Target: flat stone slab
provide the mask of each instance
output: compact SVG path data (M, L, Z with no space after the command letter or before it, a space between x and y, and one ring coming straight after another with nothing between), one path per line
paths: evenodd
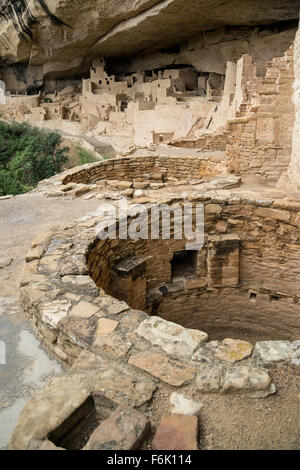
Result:
M115 358L124 358L130 349L132 344L125 335L117 331L113 331L117 326L118 322L114 322L117 324L111 327L111 331L112 330L110 334L101 334L101 330L103 332L102 326L98 324L98 327L95 336L94 346L94 350L98 353L104 352Z
M147 372L153 376L172 386L181 386L193 380L196 372L195 368L179 361L170 359L157 353L153 353L149 352L142 352L135 355L131 356L128 362L133 365Z
M292 345L293 347L292 361L291 361L293 365L300 366L300 340L296 340L298 341L294 341Z
M180 358L190 358L194 352L201 344L206 342L208 338L207 333L197 330L187 329L177 324L164 320L159 317L154 316L143 321L139 326L137 330L137 333L152 344L161 347L164 351L173 356Z
M253 345L250 343L242 340L238 340L226 338L221 343L215 354L215 358L231 363L235 363L244 359L251 356L253 348Z
M33 260L40 259L43 254L44 250L44 247L41 245L39 245L35 247L30 249L27 253L26 257L25 258L26 262L35 261Z
M125 311L130 309L130 307L124 302L122 302L112 301L111 304L107 305L105 308L106 313L109 315L117 315Z
M169 400L170 406L170 410L172 413L191 416L198 415L200 411L203 407L203 404L199 402L194 401L191 399L187 398L181 394L177 393L178 392L173 392L170 396Z
M266 364L274 362L288 361L292 359L293 352L293 348L292 344L288 341L262 341L264 342L259 342L255 344L254 351L254 355L260 358Z
M225 369L221 366L215 365L205 365L200 366L194 386L197 391L204 393L214 393L220 391L221 375L223 369Z
M262 368L243 366L239 365L227 370L224 378L223 389L224 392L261 392L256 394L257 397L263 397L275 392L274 387L271 386L271 379L267 372Z
M195 416L188 416L176 414L173 414L168 416L164 416L158 427L152 442L152 446L153 450L198 450L198 418Z
M88 442L82 450L135 450L139 448L151 430L151 426L147 417L139 411L125 406L120 406L109 418L102 422L98 428L93 432Z
M70 315L77 317L84 318L89 318L94 315L100 310L99 307L89 302L84 301L80 301L78 304L73 307L70 313Z
M66 317L71 306L71 302L64 300L55 300L52 302L46 303L40 306L40 311L43 322L54 328L56 328L58 324L62 319Z
M97 343L97 338L100 337L105 336L111 333L118 327L119 323L119 322L105 318L100 318L98 322L98 325L96 333L96 341Z

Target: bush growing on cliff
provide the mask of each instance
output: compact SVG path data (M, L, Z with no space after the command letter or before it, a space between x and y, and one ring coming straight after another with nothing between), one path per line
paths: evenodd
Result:
M93 163L98 161L94 155L89 151L80 147L76 147L75 150L78 156L80 161L80 165L83 165L89 163Z
M67 160L68 147L60 148L61 140L60 135L54 132L48 132L31 126L26 123L14 123L0 123L0 195L25 193L33 188L43 179L48 178L61 171L63 165Z

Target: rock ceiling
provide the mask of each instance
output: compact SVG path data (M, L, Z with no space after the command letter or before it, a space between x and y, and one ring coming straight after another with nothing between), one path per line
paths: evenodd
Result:
M68 0L1 0L0 5L0 53L3 64L23 62L33 65L46 65L46 73L81 70L85 61L98 55L115 58L134 55L141 52L169 47L182 41L200 32L224 26L257 26L296 21L299 16L300 0L243 0L162 0L87 0L83 2Z

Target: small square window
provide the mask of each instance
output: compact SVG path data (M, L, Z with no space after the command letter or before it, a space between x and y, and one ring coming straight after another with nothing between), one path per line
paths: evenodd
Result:
M188 250L187 251L175 252L171 261L171 276L172 280L177 278L184 277L188 278L193 277L197 274L197 259L198 251Z

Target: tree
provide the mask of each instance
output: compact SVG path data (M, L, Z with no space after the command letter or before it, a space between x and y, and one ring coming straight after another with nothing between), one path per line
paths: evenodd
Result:
M14 123L0 123L0 195L11 194L18 194L26 192L32 189L42 180L62 171L63 164L67 161L69 148L65 147L61 148L61 139L60 135L54 132L49 132L31 126L26 123Z

